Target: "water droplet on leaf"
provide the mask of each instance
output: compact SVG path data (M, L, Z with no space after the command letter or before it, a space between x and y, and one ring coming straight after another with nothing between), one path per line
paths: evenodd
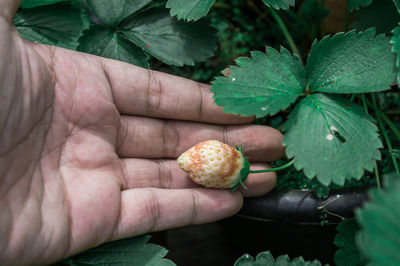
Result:
M326 134L326 138L328 141L332 141L334 137L332 134L328 134L327 136Z

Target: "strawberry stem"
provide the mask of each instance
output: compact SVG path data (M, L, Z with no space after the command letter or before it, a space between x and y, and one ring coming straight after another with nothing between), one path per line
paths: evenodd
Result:
M279 167L269 169L257 170L250 170L249 173L259 173L270 172L274 172L286 169L287 168L288 168L293 165L294 161L294 159L292 160L286 164Z

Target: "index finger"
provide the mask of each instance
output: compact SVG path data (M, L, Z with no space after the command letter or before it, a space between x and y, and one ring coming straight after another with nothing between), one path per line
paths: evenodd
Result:
M186 120L209 123L224 124L234 124L247 123L252 121L254 117L242 117L237 115L227 114L223 112L222 108L214 104L210 90L210 86L180 77L171 75L134 66L122 62L101 58L111 87L115 104L121 114L171 119Z

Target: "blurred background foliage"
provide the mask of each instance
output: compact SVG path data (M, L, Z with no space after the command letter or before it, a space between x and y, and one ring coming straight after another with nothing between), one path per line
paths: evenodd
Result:
M266 46L270 46L276 48L282 46L290 48L282 32L269 11L268 7L259 0L217 0L206 17L210 20L212 26L217 29L218 45L218 50L215 52L215 56L202 63L199 63L194 66L179 67L169 66L161 63L155 60L151 61L151 68L157 70L170 73L192 79L201 82L208 83L224 69L228 66L234 63L234 59L241 56L247 56L250 51L259 50L264 51ZM325 6L325 1L319 0L305 0L303 1L296 1L296 6L294 9L277 11L283 20L302 54L306 55L314 39L318 39L327 34L323 22L331 12L323 6Z

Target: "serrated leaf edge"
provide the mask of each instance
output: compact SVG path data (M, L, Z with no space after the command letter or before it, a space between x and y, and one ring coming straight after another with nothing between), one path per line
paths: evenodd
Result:
M170 5L170 0L168 0L167 5L166 3L166 8L170 9L170 15L172 16L176 16L178 20L180 20L182 19L188 22L195 21L196 21L206 16L209 12L212 6L215 2L217 0L213 0L213 2L209 7L207 11L205 12L203 16L199 17L185 17L183 16L177 11L174 12L172 7Z
M356 171L358 174L357 176L347 177L343 179L342 183L336 183L332 181L332 179L327 183L322 180L318 179L317 173L316 172L312 172L297 160L296 159L296 155L294 154L287 154L287 152L286 151L286 156L290 159L294 159L294 166L297 171L303 171L306 176L309 180L313 180L315 177L322 184L326 186L328 186L332 183L343 186L346 180L357 179L355 180L360 180L364 174L366 169L365 165L360 166ZM381 135L379 133L379 129L377 126L375 121L372 117L368 115L370 122L374 125L375 129L374 131L377 138ZM284 147L288 147L288 143L285 141L285 137L284 137L282 141L282 146ZM381 159L381 153L379 152L380 157L376 158L372 158L371 164L373 162ZM382 147L383 149L383 144L380 140L380 145L375 149L379 151ZM285 128L283 128L284 136L285 136L286 132L287 132ZM328 94L326 93L321 93L324 94ZM339 97L341 96L336 96ZM291 112L289 115L290 116Z
M282 46L281 45L279 51L269 46L265 46L265 53L258 51L250 51L250 57L246 56L240 57L234 59L236 65L232 65L228 67L221 71L222 76L217 76L211 83L212 86L210 90L213 94L212 98L213 98L214 103L222 108L224 112L241 116L248 117L255 116L255 114L244 115L239 112L234 111L230 110L223 106L218 103L218 98L216 98L218 93L215 91L213 86L215 81L228 78L232 73L232 69L241 68L237 62L241 60L250 60L254 61L253 57L253 53L261 53L267 56L268 50L272 50L282 55L282 52L286 54L296 58L304 69L305 67L300 58L297 54L292 54L289 50ZM260 116L256 116L257 118L267 116L271 116L276 114L292 106L301 95L300 93L296 99L292 102L281 108L275 112L270 113L266 113ZM303 88L303 92L307 89ZM305 68L304 72L305 75Z
M400 49L399 51L395 51L395 44L394 40L396 36L395 35L394 31L397 30L399 31L399 35L396 37L400 39L400 24L392 30L392 33L393 35L390 41L391 44L393 44L392 48L392 52L396 54L397 54L396 59L396 65L398 73L397 76L397 83L400 84ZM399 45L400 47L400 44Z
M339 32L334 34L330 34L325 36L319 41L315 39L311 46L311 48L308 56L307 61L305 68L305 75L308 84L309 81L307 72L309 60L313 52L315 46L320 45L326 45L326 43L333 42L340 38L350 38L355 36L356 39L364 38L366 36L371 38L371 40L377 40L386 38L385 33L376 34L376 28L369 28L363 31L357 31L356 29L346 32ZM312 92L330 93L337 94L347 94L343 92L327 92L319 91L318 89L323 87L328 84L321 84L315 89L310 88L311 93ZM379 92L391 89L389 83L386 89L379 90ZM377 92L375 91L366 91L362 93Z

